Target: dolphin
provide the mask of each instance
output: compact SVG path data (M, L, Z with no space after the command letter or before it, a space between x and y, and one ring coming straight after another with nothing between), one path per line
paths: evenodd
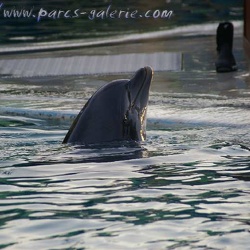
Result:
M137 142L146 140L146 116L149 93L150 86L153 74L153 70L148 65L146 67L139 69L130 80L128 79L115 80L105 85L96 91L84 106L72 124L62 143L69 143L79 145L84 145L106 143L110 142L131 141Z

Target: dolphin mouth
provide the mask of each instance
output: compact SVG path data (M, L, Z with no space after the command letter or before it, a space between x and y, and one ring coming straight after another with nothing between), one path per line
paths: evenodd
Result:
M131 78L132 83L134 80L136 87L140 87L137 89L136 90L136 94L133 99L132 97L131 107L134 107L138 101L142 98L144 99L148 99L148 94L151 83L151 82L153 75L153 70L151 67L147 66L145 66L145 67L138 70L133 78L132 80Z
M128 104L128 108L125 112L123 119L123 134L124 138L129 138L136 141L144 141L146 138L146 117L148 101L149 97L149 93L153 72L152 68L148 66L138 69L135 74L128 83L127 87L126 85L127 90Z

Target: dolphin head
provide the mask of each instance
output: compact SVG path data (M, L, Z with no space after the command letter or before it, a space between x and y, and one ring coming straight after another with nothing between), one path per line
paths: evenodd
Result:
M143 141L146 137L146 114L149 94L149 90L152 78L153 72L150 67L145 67L138 70L130 80L116 80L109 83L97 90L85 105L76 118L64 139L63 143L71 143L81 145L120 141Z

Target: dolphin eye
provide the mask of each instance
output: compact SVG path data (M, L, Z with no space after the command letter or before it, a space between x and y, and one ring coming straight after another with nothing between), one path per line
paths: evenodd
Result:
M126 113L123 120L123 123L127 125L128 124L128 120L127 113Z
M127 111L124 116L123 121L123 136L127 139L129 136L130 131L129 124L128 111Z

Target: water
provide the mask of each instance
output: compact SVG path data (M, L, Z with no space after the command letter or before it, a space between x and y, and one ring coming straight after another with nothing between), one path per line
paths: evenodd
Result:
M75 147L61 143L72 121L85 102L97 88L110 81L119 78L130 78L130 73L102 75L77 76L19 77L0 76L0 249L183 249L249 249L250 166L250 126L249 122L250 92L250 78L242 47L242 26L238 25L235 32L234 51L239 68L239 72L224 74L215 74L214 61L216 57L214 36L200 35L200 31L191 26L186 27L188 34L168 39L102 46L78 50L40 53L39 56L47 58L62 55L72 56L80 54L107 55L132 53L181 52L183 56L182 70L177 72L155 72L152 85L148 110L147 133L147 140L140 145L113 145L84 148ZM197 2L187 1L188 10L195 10L194 20L188 15L182 18L192 24L199 20L198 16L205 22L210 12L204 12L204 5L196 7ZM220 7L224 4L219 1L205 1ZM39 54L25 54L18 57L37 57ZM18 55L7 55L0 59L16 58ZM233 1L228 1L228 9L236 11L231 5ZM12 32L6 38L11 40ZM54 40L52 35L48 40ZM202 27L205 31L207 26Z
M241 45L241 36L235 38L235 54L240 68L239 72L219 75L215 74L213 63L214 37L195 37L160 41L153 47L151 43L120 45L98 49L120 51L128 49L148 53L155 48L171 50L173 43L175 49L184 51L183 71L177 72L156 72L152 83L148 113L147 141L138 146L121 145L105 147L79 148L61 144L73 118L92 93L100 86L113 79L130 77L130 74L84 76L16 78L1 78L0 125L1 134L0 153L1 157L0 166L1 185L0 244L1 249L92 249L187 249L248 249L249 243L250 164L249 107L249 75L246 70L246 63ZM190 46L196 49L191 51Z
M125 2L121 0L112 1L100 0L94 2L89 0L81 1L76 0L72 1L66 0L65 1L57 0L41 2L29 0L21 3L16 0L10 0L8 1L2 1L3 5L0 9L0 18L2 26L4 32L0 33L0 42L10 45L14 43L48 42L62 40L108 37L112 35L127 35L133 33L141 33L147 31L165 30L182 25L199 24L213 21L236 20L242 19L243 7L243 0L229 0L225 1L219 0L208 0L200 2L192 0L156 0L147 4L144 0L134 1L130 0ZM173 11L174 15L171 19L151 18L139 18L135 19L129 18L96 18L92 20L86 15L75 18L64 18L63 16L57 18L59 10L64 11L70 10L72 17L76 9L89 13L93 10L106 12L111 3L111 11L115 10L120 11L132 11L136 10L142 15L149 10L164 10ZM29 12L33 10L32 14L30 18L8 18L8 14L4 16L4 11L10 12L14 10L20 11L24 10ZM51 18L44 17L38 22L38 14L41 9L51 14ZM53 17L53 11L57 14Z

